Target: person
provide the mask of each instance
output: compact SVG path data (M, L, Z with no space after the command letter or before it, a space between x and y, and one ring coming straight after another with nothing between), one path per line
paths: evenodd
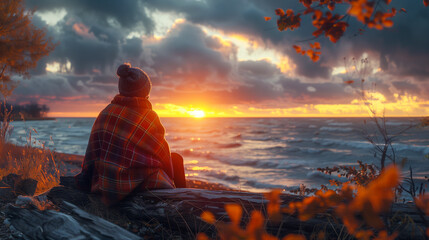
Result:
M133 67L128 63L118 66L117 73L119 79L118 86L119 92L105 109L100 112L92 128L81 171L75 178L77 187L82 190L94 193L101 193L102 201L109 206L114 205L132 193L152 189L163 189L182 188L186 187L186 182L182 157L176 153L170 153L170 149L165 137L165 130L156 112L152 110L149 95L152 85L149 77L143 70Z

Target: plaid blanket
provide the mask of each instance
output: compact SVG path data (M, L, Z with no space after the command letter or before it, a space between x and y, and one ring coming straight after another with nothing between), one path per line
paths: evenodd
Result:
M82 172L75 177L78 187L83 190L101 193L103 202L107 205L113 205L121 200L133 191L148 189L174 188L172 163L169 146L165 139L165 130L153 109L148 99L142 98L117 95L112 101L98 116L93 126L82 166Z

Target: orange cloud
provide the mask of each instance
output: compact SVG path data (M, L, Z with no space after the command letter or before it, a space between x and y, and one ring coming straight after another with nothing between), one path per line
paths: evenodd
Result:
M73 30L79 35L85 38L94 39L96 39L95 35L91 32L89 32L89 28L85 25L82 23L76 23L74 24L73 25Z

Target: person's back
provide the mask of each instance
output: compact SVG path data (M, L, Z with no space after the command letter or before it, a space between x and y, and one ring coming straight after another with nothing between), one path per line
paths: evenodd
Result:
M175 183L180 187L186 187L183 166L183 159L177 154L173 154L176 171L173 170L173 165L169 147L165 139L165 130L160 121L158 115L154 112L148 99L151 87L150 79L141 69L133 68L128 64L123 64L118 69L117 73L119 77L119 95L115 96L111 103L99 114L92 128L84 161L82 165L82 172L76 176L76 183L82 190L100 193L105 204L110 205L115 204L134 191L140 191L149 189L175 188Z

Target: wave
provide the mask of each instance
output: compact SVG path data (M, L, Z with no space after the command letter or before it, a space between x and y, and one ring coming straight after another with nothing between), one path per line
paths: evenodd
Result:
M372 144L368 142L362 141L349 141L333 139L321 138L312 138L312 142L318 145L325 146L330 146L335 147L342 146L360 149L369 149L373 148Z
M217 144L217 147L220 148L237 148L242 146L242 144L238 143L231 143L227 144Z
M286 185L274 184L272 184L260 182L253 180L246 180L244 184L251 187L261 189L285 189L286 187Z
M209 171L204 175L211 177L225 181L232 183L238 183L240 181L240 177L236 175L229 175L223 172L213 171Z
M331 122L327 124L330 126L351 126L354 124L349 122L345 123L335 122Z
M323 131L341 132L351 132L355 129L348 127L321 127L320 130Z
M325 148L319 148L301 147L288 147L283 151L290 153L295 153L312 154L319 154L327 152L333 152L329 149Z
M241 139L242 138L242 134L239 134L233 137L231 138L236 139Z
M263 131L250 131L251 134L266 134L269 132Z
M335 147L342 146L349 148L364 149L373 149L374 147L371 143L364 141L345 141L343 140L331 139L313 138L312 141L314 143L323 146L331 146ZM397 151L409 151L420 152L424 154L428 154L429 152L429 146L421 145L412 145L400 143L393 143L392 145L396 152Z

